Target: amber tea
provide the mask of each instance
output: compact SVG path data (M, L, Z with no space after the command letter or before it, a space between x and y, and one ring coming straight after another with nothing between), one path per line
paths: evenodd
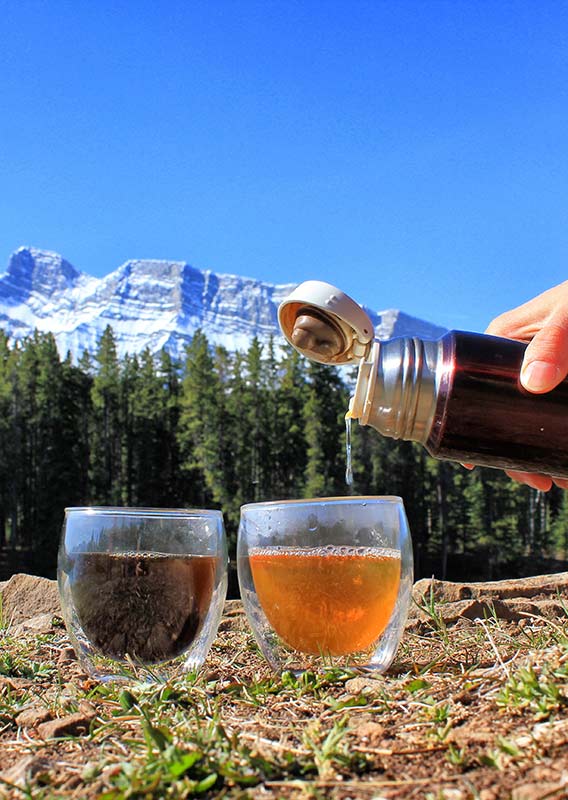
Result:
M150 664L172 659L183 653L193 642L199 633L208 612L215 585L218 559L213 556L151 552L80 552L69 556L69 586L76 613L84 634L101 653L110 658L123 659L127 657Z
M251 549L249 556L251 572L259 602L268 620L278 635L292 649L312 654L346 655L366 650L377 641L391 618L398 595L401 573L401 552L386 548L335 546L328 545L323 547L286 547L276 546Z

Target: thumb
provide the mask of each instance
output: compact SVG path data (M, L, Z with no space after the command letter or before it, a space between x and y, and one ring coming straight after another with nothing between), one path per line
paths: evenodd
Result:
M524 357L520 376L521 384L529 391L536 393L543 393L551 390L559 384L568 374L568 318L558 318L547 323L534 337L527 347Z

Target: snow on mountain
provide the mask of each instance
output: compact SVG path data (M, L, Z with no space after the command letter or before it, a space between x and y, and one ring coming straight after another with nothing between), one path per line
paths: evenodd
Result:
M0 275L0 327L14 340L19 340L37 330L54 334L60 352L64 357L69 350L76 361L86 349L93 354L106 325L111 325L115 334L119 355L140 353L147 346L154 353L164 347L174 356L182 356L184 347L198 328L202 329L211 343L225 346L229 351L246 350L254 336L266 343L271 335L279 342L283 342L277 322L277 310L280 303L294 288L294 284L271 284L248 278L197 269L185 262L154 260L135 260L127 262L104 278L95 278L80 272L58 254L22 246L11 255L6 273ZM415 335L431 338L439 337L446 330L393 309L375 313L366 307L380 339L401 335Z

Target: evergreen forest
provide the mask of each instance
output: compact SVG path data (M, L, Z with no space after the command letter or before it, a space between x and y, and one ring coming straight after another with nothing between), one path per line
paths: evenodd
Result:
M204 333L198 330L179 364L164 351L155 357L148 351L118 359L114 333L109 326L101 337L95 357L60 359L53 335L38 333L16 344L0 331L0 554L4 571L31 571L54 578L64 507L89 505L221 508L233 557L241 504L263 500L356 494L396 494L403 498L413 538L417 577L434 575L448 579L492 579L562 569L568 547L568 494L556 488L545 494L513 482L498 470L477 468L471 472L456 464L435 460L419 445L382 438L375 430L354 424L352 438L354 485L345 484L345 417L349 396L348 384L336 369L308 362L292 349L253 341L247 352L233 354L210 345Z

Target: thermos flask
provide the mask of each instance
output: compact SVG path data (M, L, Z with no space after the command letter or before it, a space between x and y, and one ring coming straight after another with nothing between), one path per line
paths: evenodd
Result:
M324 282L307 281L296 288L281 304L278 313L280 326L287 340L302 354L320 363L358 366L358 375L349 410L351 417L389 437L419 442L436 458L519 471L545 473L555 477L568 478L568 379L550 392L538 395L527 392L520 384L520 371L526 344L517 341L472 332L450 331L437 340L403 337L380 341L375 338L372 322L362 307L338 289Z

